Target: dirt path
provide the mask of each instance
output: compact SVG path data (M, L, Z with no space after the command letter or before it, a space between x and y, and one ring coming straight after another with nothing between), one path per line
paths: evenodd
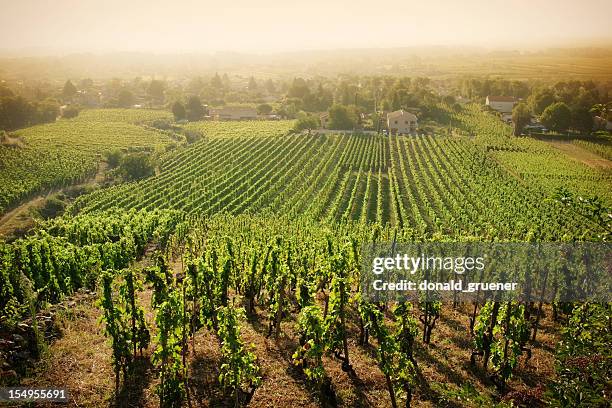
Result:
M22 231L30 228L35 224L31 216L31 210L41 208L45 201L47 196L39 195L4 214L0 219L0 237L6 237L18 231Z
M569 158L582 163L592 168L597 169L612 170L612 162L598 155L570 142L556 141L546 141L552 146L566 154Z
M32 217L32 211L41 208L44 204L47 198L52 195L63 191L67 187L62 187L49 190L46 194L41 194L36 196L7 212L0 217L0 238L4 237L8 237L12 235L29 229L34 226L34 220ZM86 181L69 186L70 187L82 187L102 182L105 178L108 167L108 163L101 161L98 166L98 169L95 175Z

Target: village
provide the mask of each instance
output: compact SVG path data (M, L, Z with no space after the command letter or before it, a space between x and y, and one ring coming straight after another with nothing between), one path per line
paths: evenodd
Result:
M440 103L457 109L472 104L478 105L514 128L516 137L523 134L570 133L584 135L612 130L610 106L600 102L600 96L610 92L610 84L587 81L574 81L535 85L515 80L459 78L449 79L369 77L349 76L306 78L258 78L236 74L216 73L211 76L180 79L135 78L131 80L93 80L88 78L44 83L9 79L0 81L0 89L3 96L0 109L8 109L6 116L16 123L0 123L2 128L9 131L13 128L77 116L80 110L102 108L167 109L173 112L175 120L179 125L195 121L239 121L296 119L295 131L380 133L414 135L429 134L440 131L439 124L445 122Z

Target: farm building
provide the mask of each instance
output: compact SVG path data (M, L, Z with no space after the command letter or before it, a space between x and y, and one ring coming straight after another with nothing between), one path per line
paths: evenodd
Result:
M517 101L514 97L506 96L487 96L485 104L495 110L501 113L511 113L513 108Z
M235 107L226 107L210 109L210 115L212 120L253 120L258 118L257 112L255 108L234 106Z
M390 133L397 134L405 134L412 133L416 131L418 126L418 121L416 116L412 113L402 110L398 110L387 114L387 127Z

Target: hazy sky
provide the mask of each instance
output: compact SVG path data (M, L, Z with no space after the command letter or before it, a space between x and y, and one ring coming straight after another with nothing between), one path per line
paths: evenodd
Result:
M525 47L547 45L572 45L590 39L612 39L612 0L340 0L229 0L201 1L113 0L0 0L0 49L11 50L34 47L65 51L155 51L159 52L230 51L264 52L309 49L356 48L432 45L461 45Z

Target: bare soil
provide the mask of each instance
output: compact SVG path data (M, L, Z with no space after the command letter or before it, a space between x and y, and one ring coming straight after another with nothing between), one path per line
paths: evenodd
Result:
M159 401L154 390L159 381L150 360L154 344L136 361L134 374L115 397L114 376L110 362L111 350L108 340L104 336L98 308L90 302L78 304L67 311L64 320L63 336L49 347L48 354L33 377L23 381L23 385L60 386L69 388L72 407L157 407ZM413 400L413 407L478 407L468 399L455 401L445 390L459 390L469 382L473 385L477 394L497 398L495 386L478 365L474 367L469 364L472 342L468 331L469 305L455 310L449 306L444 308L441 318L433 332L431 345L416 342L416 358L418 365L418 379ZM277 339L267 337L268 326L265 311L257 309L257 314L244 320L241 327L243 339L256 355L261 368L262 384L255 392L248 407L326 407L335 405L322 399L290 357L298 346L295 330L295 315L288 316L281 325L282 335ZM354 374L342 371L341 362L331 356L324 357L324 365L336 395L337 407L390 407L390 401L383 374L377 366L375 344L360 346L357 341L357 328L351 318L349 352ZM221 358L218 338L210 331L202 327L189 342L189 400L183 406L208 407L233 407L235 402L225 394L218 381ZM537 342L529 345L534 354L528 362L523 355L509 386L509 391L520 393L543 387L554 376L553 361L554 347L558 340L555 323L546 316L542 322ZM140 295L140 302L147 311L147 319L154 333L153 313L150 307L151 290L147 289Z

